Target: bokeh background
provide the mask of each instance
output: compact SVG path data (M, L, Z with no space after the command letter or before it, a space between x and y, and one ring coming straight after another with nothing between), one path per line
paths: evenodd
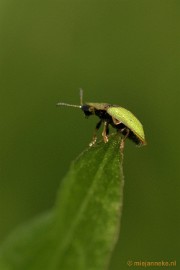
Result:
M80 110L71 108L58 108L54 105L59 101L79 104L79 87L84 88L84 101L116 103L130 109L143 123L148 143L145 148L137 148L130 142L126 143L124 166L125 179L124 204L120 238L112 258L110 270L126 269L128 260L142 260L161 261L178 260L179 240L179 179L179 145L180 53L180 2L175 0L124 0L120 1L92 0L58 0L45 1L39 0L1 0L0 7L0 240L3 241L10 231L19 225L53 206L59 184L73 159L86 148L91 138L97 119L93 118L86 120Z

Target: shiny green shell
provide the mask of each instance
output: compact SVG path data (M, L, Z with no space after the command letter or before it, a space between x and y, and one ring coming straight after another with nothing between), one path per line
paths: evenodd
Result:
M121 122L127 127L141 140L143 144L146 144L144 131L141 122L128 110L124 108L117 105L111 105L107 103L85 103L88 105L98 110L106 110L108 114L117 120Z
M107 108L107 110L108 114L112 116L114 118L120 121L121 122L133 132L144 144L145 142L145 136L142 124L141 123L130 111L122 107L118 106L111 106Z

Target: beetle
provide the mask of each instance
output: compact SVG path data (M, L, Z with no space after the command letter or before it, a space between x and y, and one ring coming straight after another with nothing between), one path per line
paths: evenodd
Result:
M109 129L109 124L118 131L117 132L123 135L120 147L123 151L125 139L127 138L133 141L137 146L141 146L146 145L145 135L144 132L143 127L140 121L128 110L118 105L113 105L106 103L97 103L89 102L83 104L83 92L80 88L80 105L75 105L64 103L60 103L55 104L58 106L66 106L80 108L84 113L87 118L92 115L96 115L100 119L96 126L92 141L88 146L93 146L97 140L97 132L103 123L103 129L102 136L105 143L109 142L108 141Z

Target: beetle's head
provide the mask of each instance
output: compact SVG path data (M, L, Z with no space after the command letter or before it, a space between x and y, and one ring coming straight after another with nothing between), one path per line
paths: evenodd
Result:
M87 117L94 114L94 110L92 106L85 104L81 106L81 108L85 115Z

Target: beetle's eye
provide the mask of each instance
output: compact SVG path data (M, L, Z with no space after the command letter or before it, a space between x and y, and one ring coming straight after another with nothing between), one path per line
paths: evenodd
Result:
M94 108L89 106L89 112L94 113Z

